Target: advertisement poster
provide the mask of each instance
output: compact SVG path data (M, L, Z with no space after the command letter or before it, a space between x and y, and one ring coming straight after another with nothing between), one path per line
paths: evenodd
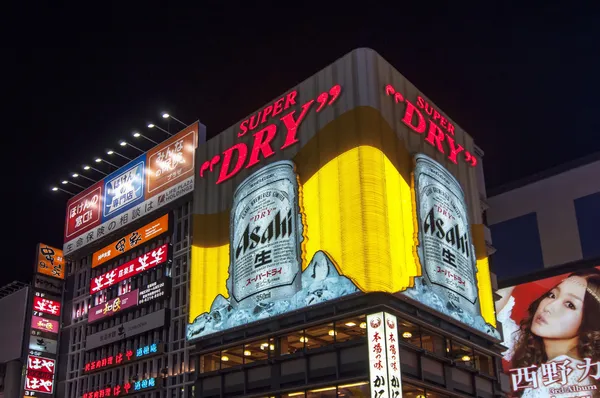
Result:
M38 243L38 248L36 268L36 273L45 275L62 280L65 278L65 261L62 250L52 247L42 243Z
M600 267L596 267L524 283L516 286L501 289L497 292L502 298L496 302L496 310L503 329L504 345L509 348L503 353L503 369L511 378L512 397L599 397L600 371Z
M117 313L129 308L135 307L138 303L138 296L139 290L137 289L133 291L117 297L97 306L91 308L88 313L88 323L92 323L97 321L114 315Z
M195 122L134 160L125 165L70 200L67 206L63 252L68 255L130 224L193 191L195 174L195 152L200 136L205 141L205 126L198 122Z
M472 168L477 166L472 138L372 50L358 49L279 96L196 149L197 171L194 188L190 292L187 338L192 340L340 298L383 291L421 308L431 310L444 319L499 340L494 305L480 203L467 199L477 197L479 187Z

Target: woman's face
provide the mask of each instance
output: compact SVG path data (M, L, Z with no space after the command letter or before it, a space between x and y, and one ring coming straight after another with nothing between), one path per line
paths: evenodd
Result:
M555 339L569 339L577 336L581 325L583 310L583 302L587 286L587 282L584 278L577 276L573 276L568 278L552 289L540 303L536 311L531 328L532 333L542 338Z

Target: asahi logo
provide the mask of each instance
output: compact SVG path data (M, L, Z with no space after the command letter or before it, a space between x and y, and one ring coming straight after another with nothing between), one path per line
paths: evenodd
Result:
M236 250L236 260L239 259L240 255L244 255L247 251L255 249L262 245L270 243L275 240L291 237L293 230L293 220L291 208L283 218L281 215L281 211L278 211L264 229L260 225L254 227L250 231L251 223L246 226Z
M435 217L436 213L435 209L441 209L439 206L433 206L424 219L423 228L424 233L438 238L455 248L467 257L470 257L469 242L468 232L462 233L458 223L449 228L445 227L444 219Z

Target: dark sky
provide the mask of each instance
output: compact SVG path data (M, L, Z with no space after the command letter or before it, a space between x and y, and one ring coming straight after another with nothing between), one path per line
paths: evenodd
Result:
M598 6L581 7L582 2L539 3L544 7L495 5L488 2L427 2L395 2L396 7L370 11L376 1L360 6L347 2L336 12L322 11L322 3L289 3L287 11L262 4L250 9L239 9L228 1L226 9L217 10L212 6L185 9L162 5L125 6L123 2L91 9L85 2L57 7L32 6L23 21L13 21L15 27L5 39L4 60L13 70L2 77L16 95L8 99L15 109L10 118L16 127L3 133L10 166L4 192L5 230L11 244L6 247L0 286L13 280L29 281L36 243L40 241L61 247L67 195L48 189L115 145L120 138L132 139L131 132L136 129L155 139L162 139L161 133L144 127L151 120L167 129L159 114L164 109L185 122L199 120L207 126L209 138L353 49L362 46L375 49L470 134L486 154L483 160L488 187L493 187L567 161L600 150L599 119L600 28ZM125 149L127 155L134 158L136 151ZM151 146L138 142L145 150Z

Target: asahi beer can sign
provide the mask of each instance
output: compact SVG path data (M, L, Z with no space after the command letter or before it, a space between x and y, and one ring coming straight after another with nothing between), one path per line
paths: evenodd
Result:
M471 238L467 209L462 188L456 179L441 165L423 154L416 154L414 178L419 228L418 236L419 240L418 253L423 270L424 283L429 286L440 296L446 298L447 305L455 308L459 311L463 310L475 315L480 315L480 306L477 299L476 260Z
M235 192L230 221L230 278L228 282L232 305L240 308L253 307L260 303L292 298L301 288L301 256L302 222L298 200L298 183L294 164L289 161L279 161L259 170L242 182Z

